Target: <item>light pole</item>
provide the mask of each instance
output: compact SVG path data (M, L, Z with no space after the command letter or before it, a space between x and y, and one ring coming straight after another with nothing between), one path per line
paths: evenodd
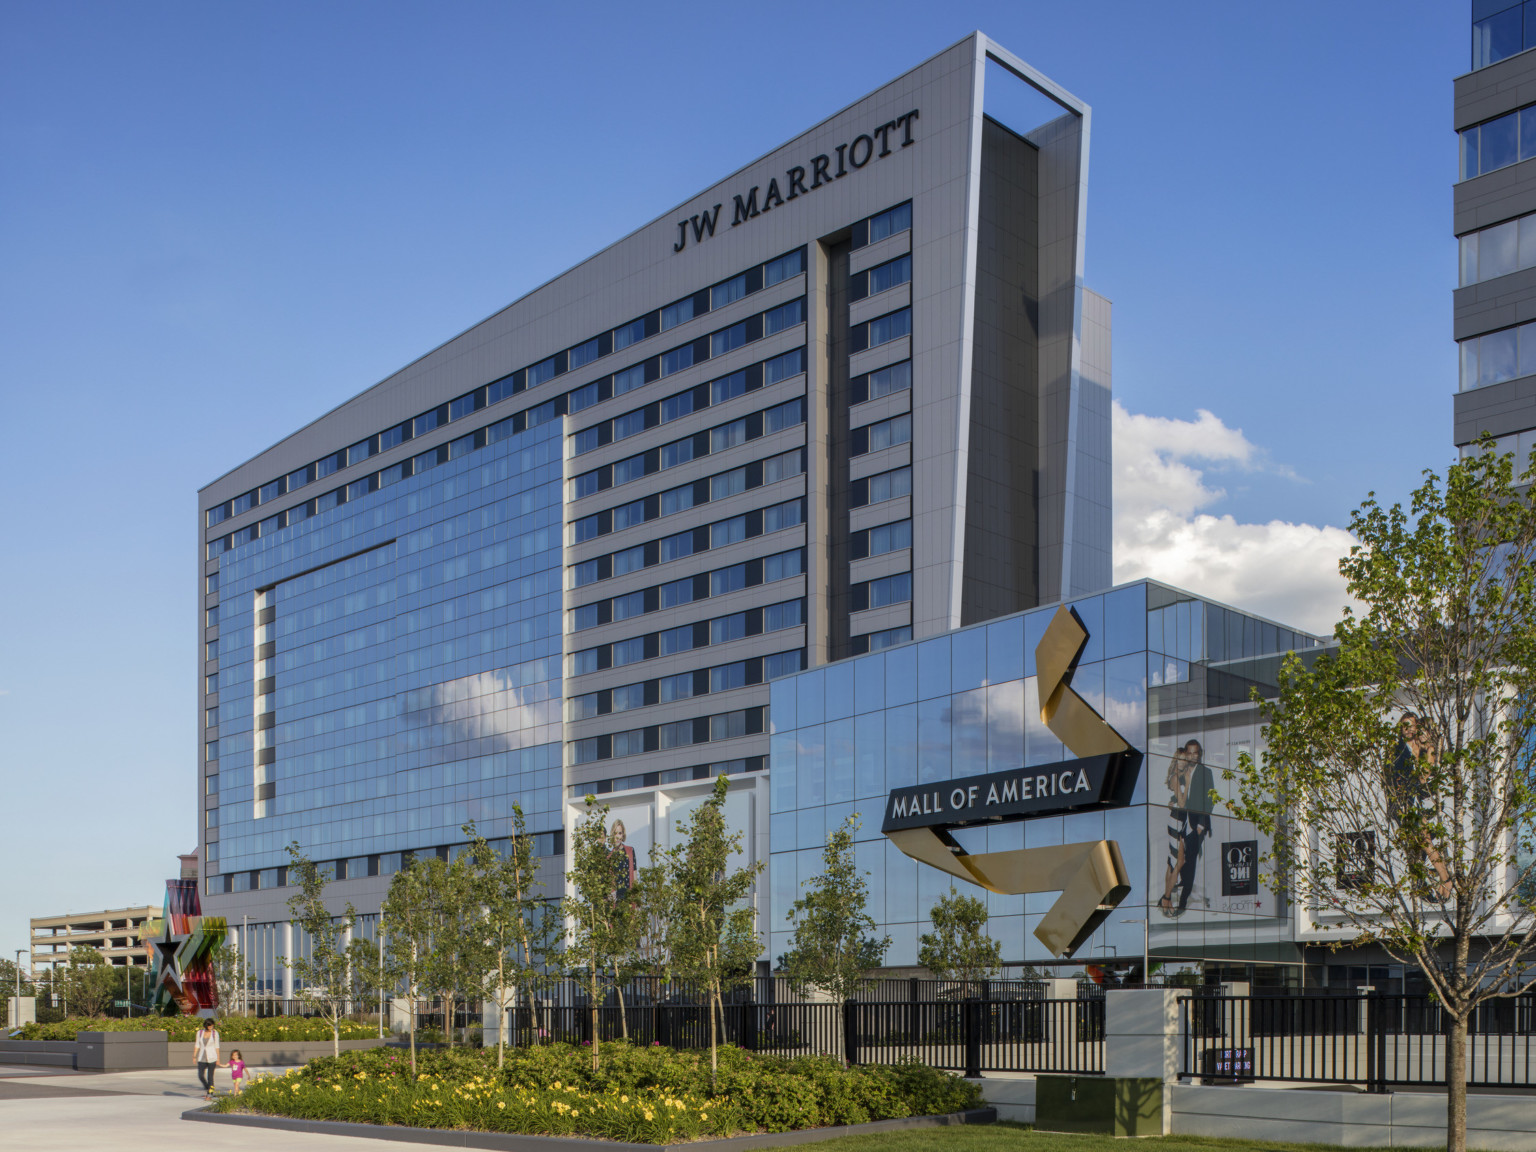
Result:
M1146 988L1151 986L1149 951L1150 918L1123 918L1121 923L1142 923L1144 931L1143 966L1143 984Z
M247 953L249 945L248 924L248 915L242 915L242 928L239 953L241 966L241 1003L243 1015L249 1016L249 977Z
M19 1026L20 1007L19 1002L21 994L20 966L19 961L20 955L24 953L30 954L29 949L15 949L15 997L14 1006L15 1019L11 1021L12 1026Z
M381 906L376 932L376 944L379 955L379 977L380 981L379 1002L379 1027L378 1036L382 1041L384 1034L385 992L384 981L384 914Z

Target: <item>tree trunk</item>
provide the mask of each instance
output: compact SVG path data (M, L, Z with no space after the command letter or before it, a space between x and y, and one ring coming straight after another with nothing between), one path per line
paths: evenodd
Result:
M1466 1081L1467 1077L1466 1056L1468 1025L1468 1010L1464 1010L1453 1017L1447 1052L1447 1152L1466 1152L1467 1146Z
M717 983L712 982L710 986L710 1001L709 1005L710 1023L711 1084L711 1093L717 1091L717 1023L716 1010L720 1001Z
M503 954L498 953L498 970L496 1006L498 1015L497 1028L498 1041L497 1050L497 1069L503 1068L505 1032L508 1022L507 1002Z
M626 1042L629 1038L627 1028L627 1016L623 990L619 980L619 966L616 958L614 965L615 989L620 1010L621 1030L621 1036Z
M331 1022L333 1034L333 1056L339 1057L339 1024L340 1010L339 1006L333 1006L332 1017Z
M410 1059L413 1081L417 1072L416 1048L417 1034L417 1019L418 1011L417 990L412 982L408 989L410 997Z
M589 968L589 1003L592 1058L592 1069L595 1074L600 1070L600 1043L597 968L594 955L594 962Z

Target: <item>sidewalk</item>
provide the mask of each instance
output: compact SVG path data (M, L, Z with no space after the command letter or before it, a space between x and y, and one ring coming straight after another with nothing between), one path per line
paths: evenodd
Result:
M176 1069L97 1074L11 1067L0 1080L0 1142L7 1148L35 1152L91 1152L108 1147L116 1152L162 1152L169 1147L195 1146L201 1152L272 1152L274 1134L268 1130L185 1123L180 1114L203 1103L194 1071ZM400 1152L400 1142L284 1132L280 1143L285 1152ZM227 1090L228 1073L221 1069L217 1083L222 1096Z

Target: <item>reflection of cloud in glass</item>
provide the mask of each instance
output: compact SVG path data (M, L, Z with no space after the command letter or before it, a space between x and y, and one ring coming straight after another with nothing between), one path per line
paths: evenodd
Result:
M478 754L516 749L547 741L547 727L560 721L560 703L557 682L549 678L550 663L540 660L504 669L479 672L401 694L406 748L415 749L456 744L470 740L486 741Z

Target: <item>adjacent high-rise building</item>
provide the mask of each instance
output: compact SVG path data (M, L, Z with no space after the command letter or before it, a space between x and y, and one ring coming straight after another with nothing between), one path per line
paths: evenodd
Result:
M1523 463L1536 441L1536 231L1536 51L1536 4L1507 0L1472 0L1471 70L1455 79L1454 126L1460 137L1459 178L1454 189L1454 229L1460 248L1458 285L1454 300L1454 334L1460 348L1460 381L1454 405L1454 442L1463 449L1486 433L1498 439L1502 451L1517 451Z
M261 991L286 990L277 956L296 954L283 891L290 842L335 870L335 893L372 917L392 873L414 853L452 854L470 821L492 840L509 836L517 804L557 889L567 830L591 793L615 806L611 834L642 862L719 774L732 777L730 816L758 860L768 858L769 682L778 677L1106 587L1111 578L1109 304L1082 286L1089 108L984 36L971 35L323 415L201 490L198 517L203 759L199 774L204 910L237 924Z

